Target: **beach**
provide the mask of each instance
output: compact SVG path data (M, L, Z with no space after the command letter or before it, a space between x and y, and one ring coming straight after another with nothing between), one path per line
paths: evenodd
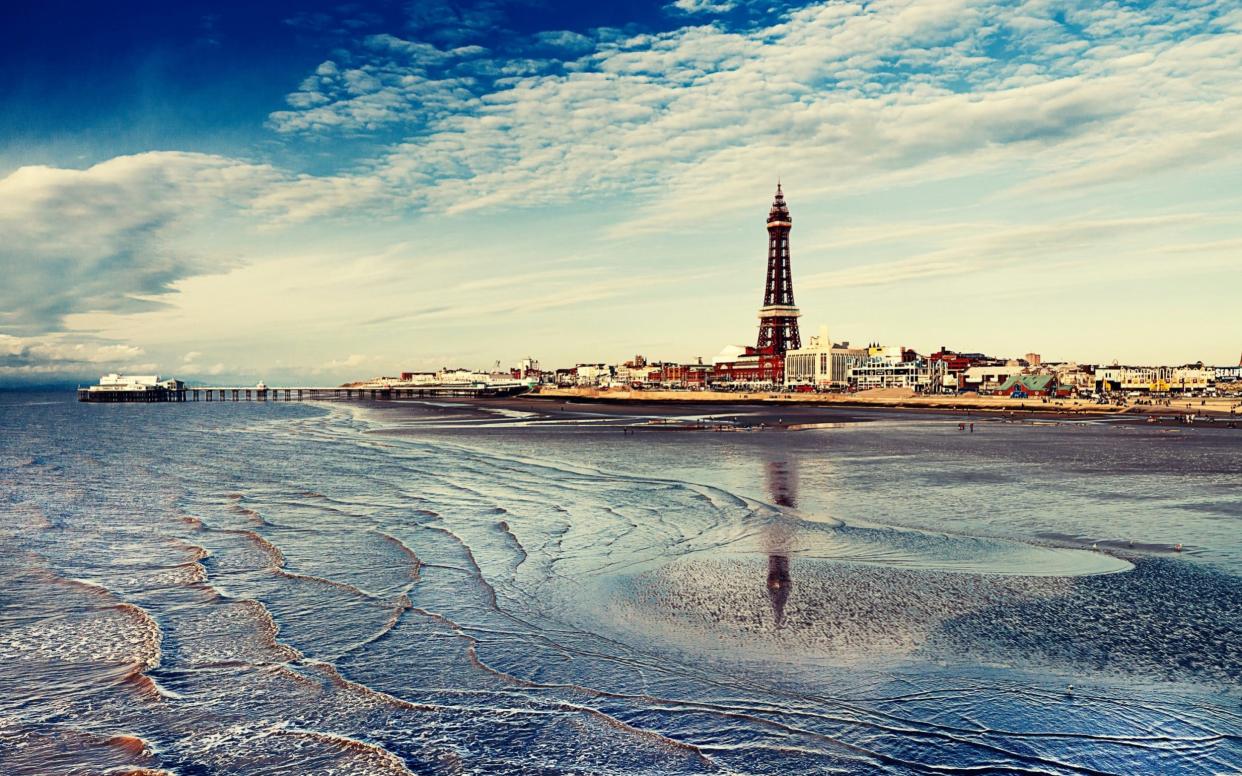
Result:
M773 408L751 405L674 406L514 400L81 405L62 395L0 396L0 479L4 637L0 644L0 764L5 772L312 773L895 773L1218 773L1242 769L1241 675L1242 455L1237 434L1219 427L1155 427L1103 418L1056 421L976 417L972 434L953 415L853 408Z
M1098 403L1084 399L1054 398L1017 398L968 394L922 395L907 389L878 389L854 393L711 391L637 390L609 388L559 388L543 386L533 395L543 399L626 403L707 405L724 404L758 404L775 406L859 408L995 414L1020 414L1064 417L1124 415L1142 417L1171 417L1189 414L1224 421L1236 418L1242 403L1238 397L1171 398L1169 405L1128 402L1124 405Z

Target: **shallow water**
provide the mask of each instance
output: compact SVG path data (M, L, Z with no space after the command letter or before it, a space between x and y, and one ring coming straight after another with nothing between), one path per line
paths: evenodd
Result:
M896 420L785 434L636 434L559 424L485 426L449 408L404 410L401 434L373 433L394 416L343 406L232 404L87 406L55 396L0 395L0 770L7 773L91 773L139 767L176 773L739 772L1228 772L1242 769L1242 630L1237 539L1241 437L1192 432L1174 441L1125 429L996 426L967 439L934 422ZM1068 547L1066 538L1138 540L1127 556ZM1163 551L1174 538L1188 546L1181 556Z

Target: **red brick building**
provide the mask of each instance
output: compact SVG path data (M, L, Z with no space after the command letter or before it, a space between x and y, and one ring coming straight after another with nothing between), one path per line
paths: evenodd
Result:
M720 362L714 365L712 381L728 383L767 383L782 384L784 377L784 354L758 353L755 348L747 347L745 354L730 362Z

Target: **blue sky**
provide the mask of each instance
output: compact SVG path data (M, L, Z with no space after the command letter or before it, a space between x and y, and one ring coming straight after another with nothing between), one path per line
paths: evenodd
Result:
M600 4L485 0L472 2L306 3L130 3L112 14L100 4L51 3L12 12L0 34L0 329L0 383L89 378L111 370L152 371L198 380L334 381L451 364L482 366L533 356L550 365L628 357L687 359L754 339L766 249L763 219L778 175L791 202L794 285L807 330L826 323L836 339L1100 362L1236 362L1242 347L1242 218L1242 11L1234 2L904 2L771 4L724 0Z

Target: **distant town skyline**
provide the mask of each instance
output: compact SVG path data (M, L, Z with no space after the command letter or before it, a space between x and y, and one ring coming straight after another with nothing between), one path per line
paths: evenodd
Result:
M827 325L833 340L967 351L1094 363L1236 365L1242 352L1242 315L1237 304L1242 238L1242 14L1229 2L911 2L767 4L735 0L680 0L601 7L537 0L414 3L134 3L121 10L56 2L12 11L0 37L0 231L0 385L79 380L113 371L154 372L187 380L331 383L412 369L506 366L530 355L548 367L646 357L687 361L755 340L767 257L765 219L779 175L792 217L792 273L804 335Z

